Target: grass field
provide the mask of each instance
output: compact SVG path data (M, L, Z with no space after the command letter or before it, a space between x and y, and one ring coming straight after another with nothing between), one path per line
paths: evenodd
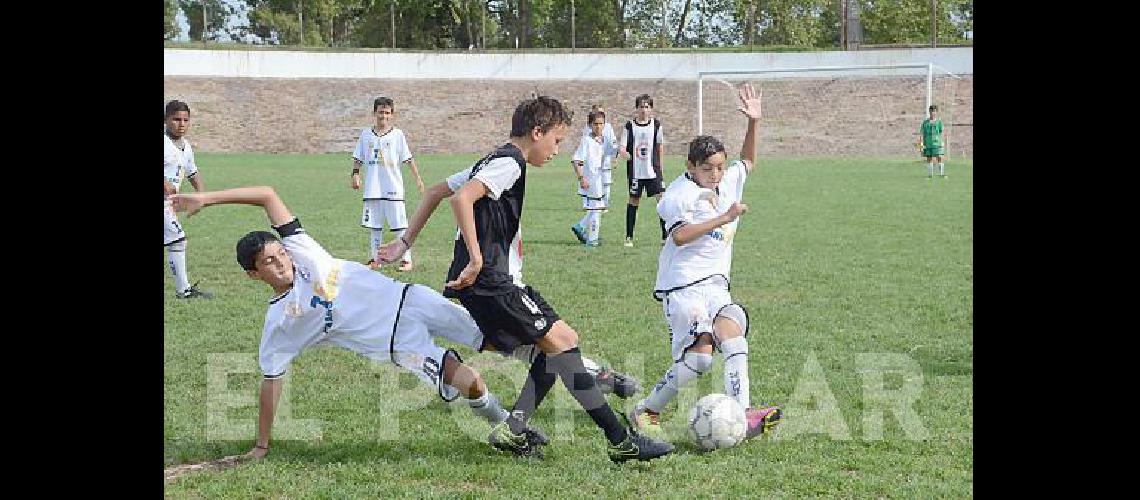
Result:
M839 496L850 497L968 497L973 495L973 159L950 159L947 179L928 180L920 159L763 159L744 191L749 208L735 240L732 295L749 310L752 402L785 404L785 421L777 437L703 454L684 437L684 414L701 393L722 392L721 361L662 414L677 453L645 464L612 465L605 456L605 439L558 384L533 421L554 439L543 462L498 454L484 441L489 427L459 402L448 406L411 376L340 349L306 352L292 364L269 458L227 469L187 474L164 483L170 497L579 497ZM234 260L234 243L246 231L268 228L264 212L253 206L212 207L183 223L189 236L188 265L191 280L217 295L213 301L175 301L164 255L164 467L243 453L251 449L256 428L257 352L269 288L246 278ZM602 218L602 247L586 250L568 229L581 216L566 152L544 169L530 168L524 228L525 281L535 287L581 335L584 354L636 375L648 389L669 365L668 336L660 305L651 296L659 249L659 231L652 201L642 204L633 248L624 248L624 173L615 174L614 208ZM367 232L359 226L361 194L349 188L347 155L279 155L199 154L198 162L209 190L264 183L275 187L312 235L337 257L364 262L368 257ZM451 255L454 224L445 203L431 220L414 248L416 271L384 274L441 289ZM483 372L491 389L509 406L526 376L523 364L461 348L464 359ZM474 155L417 157L428 185L472 163ZM901 421L881 396L909 393ZM681 173L681 157L666 158L666 179ZM419 201L413 182L409 182L409 217ZM609 397L615 409L627 410L633 403Z

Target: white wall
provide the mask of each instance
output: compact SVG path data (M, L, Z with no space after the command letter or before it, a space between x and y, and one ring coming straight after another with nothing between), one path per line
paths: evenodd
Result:
M631 79L696 80L698 71L712 71L823 66L876 65L916 63L933 63L954 74L972 74L973 47L953 48L777 53L540 53L453 53L407 52L344 53L256 50L226 50L164 49L164 76L203 76L269 78L373 78L396 79L553 80L594 80ZM925 74L925 69L918 69L871 72L881 74Z

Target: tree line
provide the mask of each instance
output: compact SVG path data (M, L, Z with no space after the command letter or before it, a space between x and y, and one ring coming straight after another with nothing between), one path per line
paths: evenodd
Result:
M330 47L392 47L405 49L632 48L772 46L811 48L847 47L844 40L865 44L959 44L972 42L973 0L164 0L164 41L185 36L194 41ZM190 28L184 34L175 17L181 12Z

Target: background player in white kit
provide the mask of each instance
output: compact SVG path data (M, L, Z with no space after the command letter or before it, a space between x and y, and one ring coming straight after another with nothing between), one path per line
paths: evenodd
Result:
M601 212L607 208L603 175L603 168L608 161L617 151L616 144L605 138L604 129L607 124L604 111L592 111L588 116L588 122L592 132L582 137L571 161L579 182L578 194L582 197L585 216L570 228L580 242L590 247L598 247L599 243Z
M723 144L712 136L699 136L690 143L686 172L670 183L658 205L658 213L666 221L669 236L660 254L654 297L663 301L664 314L671 333L671 352L674 363L645 399L639 401L631 412L631 421L651 434L660 433L659 414L684 385L708 371L713 363L712 354L714 347L724 355L725 393L737 400L745 410L748 422L747 437L758 436L778 423L783 413L778 406L752 408L750 403L748 361L748 316L743 307L733 302L729 292L729 275L732 243L739 217L749 208L740 201L747 175L755 168L756 130L761 114L761 99L749 84L743 84L739 92L742 105L739 109L749 118L739 159L725 167L726 157Z
M249 204L263 207L277 236L265 231L251 231L237 242L237 260L249 277L267 283L276 295L269 302L259 352L259 363L264 376L260 391L259 431L251 457L259 458L268 453L272 424L282 385L282 379L291 361L305 350L324 345L341 346L378 362L391 362L417 375L447 402L463 394L473 411L494 426L509 416L488 389L478 372L463 363L456 351L437 346L431 337L441 337L478 349L484 337L468 312L426 286L398 282L359 263L334 258L302 228L299 219L293 216L272 188L262 186L172 196L173 206L192 215L206 206L221 204ZM528 439L546 440L545 436L527 428Z
M400 166L407 163L415 177L417 188L422 195L424 191L424 184L406 141L404 133L393 125L394 101L382 95L374 100L375 126L362 130L353 154L353 167L351 177L351 187L358 190L361 186L361 165L367 166L364 175L363 211L361 225L370 230L370 259L374 259L378 248L383 242L383 228L385 220L396 238L403 235L407 227L403 179ZM410 249L402 257L398 271L408 271L414 268Z
M605 207L602 213L608 213L610 205L610 193L612 182L612 162L616 152L607 154L603 159L602 164L602 181L604 193L603 200ZM618 141L611 123L607 119L604 125L602 136L605 142L611 144L616 148ZM589 122L583 128L582 134L584 138L592 134L592 128ZM603 105L595 104L591 106L591 112L597 111L605 113L605 109Z
M619 143L619 155L627 160L628 201L626 219L626 238L623 246L632 247L636 216L642 192L654 197L659 201L664 190L662 167L664 140L661 121L653 116L653 98L646 93L635 97L636 118L624 124L622 137ZM660 221L661 235L662 242L667 237L664 222Z
M189 107L186 103L178 100L172 100L166 104L164 115L164 245L173 277L177 298L211 298L211 294L198 289L196 285L190 285L186 265L186 235L174 211L170 205L169 196L179 192L183 179L188 179L196 191L202 191L204 187L201 176L198 172L192 148L185 136L190 122Z

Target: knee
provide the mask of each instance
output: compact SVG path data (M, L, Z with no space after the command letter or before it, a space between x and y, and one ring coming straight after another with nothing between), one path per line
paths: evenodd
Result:
M687 351L681 361L693 371L702 374L706 373L711 369L713 362L712 354L695 351Z

